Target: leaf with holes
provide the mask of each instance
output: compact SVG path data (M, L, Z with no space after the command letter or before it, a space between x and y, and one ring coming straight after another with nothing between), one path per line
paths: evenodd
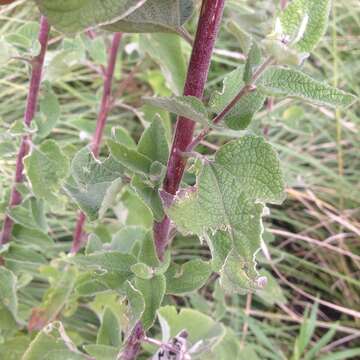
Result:
M204 163L199 173L196 185L179 192L172 201L171 205L166 208L166 212L183 233L195 234L202 238L207 238L222 229L231 240L231 250L229 254L212 256L225 259L226 267L220 271L223 275L231 268L237 268L237 276L231 279L237 284L233 289L237 290L241 287L250 288L256 287L258 278L255 266L255 255L260 246L262 232L263 230L261 218L265 210L265 202L280 204L284 198L284 186L278 158L271 146L260 137L249 135L224 145L215 155L215 161Z

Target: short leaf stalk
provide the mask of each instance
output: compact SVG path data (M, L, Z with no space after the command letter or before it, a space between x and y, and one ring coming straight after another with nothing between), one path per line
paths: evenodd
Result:
M38 100L45 56L47 50L50 27L46 18L41 16L40 25L40 29L38 39L41 47L40 49L40 53L31 60L32 67L30 84L28 93L24 118L24 123L26 127L30 126L37 110ZM17 184L24 182L24 168L23 159L29 152L31 141L31 137L25 134L22 138L16 161L16 167L13 187L11 191L9 207L13 207L20 204L22 200L21 194L17 190ZM13 227L13 220L7 215L4 220L3 226L0 239L0 244L7 244L10 240Z
M116 63L116 59L122 36L122 33L115 33L112 42L109 52L108 62L105 74L101 104L98 116L96 129L91 144L91 149L96 159L99 155L101 142L108 115L111 108L112 100L112 85ZM74 232L71 253L75 254L78 252L83 244L83 240L85 236L84 231L84 225L86 220L86 216L82 211L79 214Z
M213 51L223 13L224 4L224 0L203 0L198 25L184 89L184 96L193 96L202 99L211 61ZM187 161L182 155L192 141L195 125L194 121L180 116L177 121L170 157L168 162L167 173L163 185L163 190L171 194L175 195L180 185ZM154 236L158 257L162 259L169 241L170 225L170 219L166 216L161 222L155 222L154 227Z

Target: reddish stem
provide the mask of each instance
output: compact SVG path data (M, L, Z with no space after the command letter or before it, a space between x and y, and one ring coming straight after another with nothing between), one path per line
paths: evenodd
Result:
M281 10L284 10L286 8L288 1L289 0L280 0L280 6Z
M132 360L136 359L138 354L140 350L142 340L143 340L145 335L141 322L138 322L135 326L127 341L126 342L124 349L119 355L117 359L118 360Z
M194 96L202 99L205 85L207 79L213 50L222 17L224 5L224 0L203 0L198 25L184 89L184 96ZM175 195L179 187L185 168L187 160L182 154L191 142L193 136L195 124L192 120L179 116L176 127L170 158L168 164L167 173L164 181L163 188L166 192ZM158 255L161 260L168 243L169 239L170 221L166 216L161 223L154 223L154 236Z
M122 33L115 33L112 42L109 52L107 68L106 67L105 79L103 87L103 91L99 114L98 114L96 130L91 143L91 148L93 153L96 158L99 156L100 146L107 119L111 106L112 83L116 64L116 59L122 36ZM78 252L82 246L85 238L84 227L86 217L84 213L80 211L73 236L73 241L71 251L74 254Z
M40 53L30 61L32 65L31 77L27 100L24 118L24 123L26 126L30 126L36 112L38 102L38 98L42 74L45 55L47 50L50 27L45 17L41 17L39 34L38 39L41 46ZM27 135L23 135L16 161L16 167L13 187L12 187L9 206L12 207L20 204L22 199L20 194L16 188L18 184L24 181L24 176L23 172L24 168L23 161L24 157L28 154L30 148L31 138ZM4 244L9 243L13 226L13 222L9 216L7 215L4 220L3 227L0 238L0 244Z

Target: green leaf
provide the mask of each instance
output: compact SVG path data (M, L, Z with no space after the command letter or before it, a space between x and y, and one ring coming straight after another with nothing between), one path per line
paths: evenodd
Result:
M21 359L24 360L59 360L63 359L72 360L86 360L87 358L84 354L80 353L65 332L63 325L59 322L54 322L37 334L33 341L32 341Z
M214 162L204 163L197 179L196 186L178 192L169 208L165 210L181 232L195 234L203 238L207 238L211 244L208 233L223 230L231 240L232 250L227 257L221 272L229 281L225 283L234 283L234 289L242 287L249 288L256 287L258 279L255 264L255 254L260 247L261 237L263 229L261 220L264 210L264 202L281 203L284 198L284 186L278 158L271 146L260 137L249 135L224 145L216 154ZM224 258L225 254L213 256L219 261ZM212 244L211 249L217 249Z
M321 105L326 105L335 107L340 106L345 107L350 105L356 98L355 96L316 80L312 78L308 75L300 71L288 68L272 66L268 69L262 77L258 85L259 90L269 96L285 96L297 98Z
M160 267L161 263L157 256L154 239L153 238L152 230L148 231L147 230L146 236L143 238L138 256L138 261L144 263L153 268L154 268Z
M46 200L49 204L58 202L58 193L63 182L67 176L69 171L69 161L57 143L53 140L46 140L38 148L34 147L30 155L29 155L24 159L24 163L27 177L28 177L31 183L33 192L37 198Z
M68 258L67 262L74 264L78 266L84 270L96 270L100 271L109 272L122 273L129 276L131 275L131 266L136 263L136 259L131 255L121 253L117 251L110 251L108 252L92 254L87 256L81 255L76 255L78 256Z
M226 231L219 230L214 234L210 234L207 240L211 251L212 257L212 263L211 261L212 270L216 272L220 272L232 248L232 240L228 235Z
M247 84L251 82L253 75L253 69L260 64L261 60L261 51L258 45L254 42L253 43L248 54L245 66L243 77L243 81Z
M121 200L121 206L124 206L126 213L125 212L126 217L125 224L128 225L132 225L141 226L147 229L152 227L153 223L153 216L151 211L141 198L131 188L127 188L122 195Z
M137 277L135 280L135 287L142 293L145 303L145 309L141 319L143 326L145 330L149 329L153 324L156 317L156 313L160 306L163 300L165 294L166 286L166 281L164 275L159 274L155 276L150 279L142 279Z
M3 341L0 345L0 358L4 360L19 360L28 347L29 346L30 340L28 336L20 335L13 338L9 339L4 342Z
M125 145L116 142L112 140L108 140L108 145L112 156L121 164L131 171L137 173L141 175L145 175L149 174L151 165L152 163L151 159L134 149L126 147Z
M18 300L16 291L17 285L17 279L15 275L9 270L1 266L0 269L0 308L7 311L13 318L15 321L17 318L18 304Z
M17 55L16 49L6 41L2 38L0 38L0 65L6 65L9 60L13 57Z
M14 226L13 232L12 234L14 239L23 246L32 248L38 251L46 253L49 249L55 245L53 239L46 234L41 231L37 229L32 229L17 225L18 226Z
M164 218L164 213L162 204L161 200L159 196L159 186L152 186L146 182L142 180L140 176L134 174L131 184L132 187L139 196L150 209L151 210L156 221L160 221Z
M28 55L35 56L39 54L41 45L38 40L38 35L40 27L39 23L30 21L21 26L13 32L6 36L6 41L18 49L19 51Z
M120 143L126 146L126 147L135 149L136 148L136 144L135 142L129 133L125 128L121 127L114 127L116 128L112 128L112 137L115 142Z
M193 0L147 0L145 4L137 10L133 12L128 16L104 27L107 30L115 32L143 33L144 32L167 32L177 28L184 24L191 15L193 11Z
M116 233L114 235L111 242L110 246L110 250L117 251L124 253L130 254L136 243L141 243L147 234L147 230L142 227L138 226L125 226Z
M65 187L66 191L86 214L91 221L103 216L106 210L112 203L116 195L122 186L121 176L123 175L123 167L113 159L109 158L102 162L94 158L94 157L88 146L79 151L72 160L71 169L71 174L73 178L72 182L68 181Z
M37 200L33 197L32 197L21 205L16 206L9 209L9 215L12 220L16 223L33 230L39 230L45 233L49 230L46 221L44 205L43 200Z
M240 27L235 21L231 20L229 20L226 24L225 26L227 31L231 34L235 36L239 42L240 47L244 54L248 54L251 48L253 41L251 35L249 34Z
M36 1L41 13L47 17L50 24L60 31L69 34L78 32L94 26L107 24L121 19L127 16L144 4L145 0L66 0L36 0Z
M92 233L93 234L89 234L86 245L85 254L86 255L88 255L97 252L102 251L103 247L103 244L99 237L96 234Z
M170 267L165 274L166 278L167 285L166 292L169 294L178 295L182 295L187 293L192 292L198 289L204 285L208 279L211 273L211 267L209 263L199 259L195 259L187 262L182 265L174 264L176 263L171 264Z
M236 130L241 130L246 128L250 123L255 113L261 109L264 103L266 98L262 93L257 90L255 90L242 97L236 104L232 110L225 116L224 121L229 128ZM212 96L209 103L212 111L216 113L220 113L240 91L245 84L243 80L244 76L244 66L240 66L225 77L223 84L223 90L220 92L215 92Z
M203 349L203 359L215 358L213 351L217 345L225 335L225 329L223 325L215 321L211 318L195 310L187 308L182 308L179 313L174 306L164 306L158 310L158 316L163 334L163 341L167 342L181 332L181 331L186 330L189 335L187 340L193 345L198 344L198 351Z
M50 85L48 85L45 90L42 91L42 97L39 102L40 106L40 114L43 115L35 118L38 129L36 136L43 138L49 135L51 131L56 124L60 116L60 106L57 98Z
M128 305L127 307L126 316L127 322L125 332L125 340L129 336L136 325L142 317L145 311L145 306L146 306L144 298L141 292L136 288L128 280L124 286L124 293L126 297Z
M51 285L44 295L42 302L40 306L32 309L32 313L29 322L29 331L40 330L49 323L57 319L62 310L66 306L74 287L77 273L75 268L68 267L70 268L60 270L54 269L50 269L51 273L50 281Z
M118 348L109 346L102 345L88 344L89 345L84 345L84 348L87 353L92 356L97 360L113 360L117 357L119 350Z
M137 148L138 152L144 155L153 161L153 162L157 161L165 165L166 165L168 160L169 154L169 145L167 141L166 135L166 131L162 120L159 116L155 116L150 125L144 132L141 137L138 144Z
M134 265L132 265L131 270L138 278L146 280L151 279L153 276L153 270L147 265L143 263L138 263Z
M160 65L163 74L166 80L167 85L175 95L181 95L183 92L187 68L184 55L183 56L182 49L181 40L179 36L174 34L152 34L150 35L141 35L139 42L140 49L149 54L149 55L156 63Z
M325 33L327 28L329 15L331 7L331 0L295 0L290 3L280 15L280 21L282 29L282 34L290 39L290 41L295 43L295 47L302 52L309 52L313 50Z
M259 272L261 276L266 277L267 281L266 285L262 288L256 290L255 294L268 305L276 305L274 304L284 305L288 302L284 294L282 289L276 280L272 275L272 274L264 269L261 269Z
M175 97L145 97L144 101L149 104L155 106L184 117L203 124L208 125L209 121L207 111L203 103L197 98L193 96L177 96Z
M34 250L28 247L24 247L17 244L13 242L6 253L2 254L3 259L5 260L5 264L6 268L18 275L22 273L27 272L31 274L38 275L38 268L48 262L45 256Z
M98 331L96 344L118 347L121 345L121 331L118 320L117 316L112 312L112 310L106 307L103 314L101 321L101 325Z

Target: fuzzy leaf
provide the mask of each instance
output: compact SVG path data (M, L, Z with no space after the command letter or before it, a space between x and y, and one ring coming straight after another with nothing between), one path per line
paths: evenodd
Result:
M28 177L31 183L33 192L37 198L47 200L51 205L51 202L58 202L58 193L63 182L68 175L69 167L69 162L67 158L55 141L51 140L47 140L41 144L39 148L34 148L31 153L24 159L24 163L27 177Z
M153 270L147 265L143 263L136 263L138 264L132 265L131 270L137 277L141 279L148 280L152 278L153 276Z
M139 43L140 49L149 54L149 55L160 67L165 78L167 85L176 96L182 94L184 86L186 74L186 65L185 58L182 52L181 40L179 36L175 34L150 34L146 35L141 35Z
M16 295L17 280L16 276L9 270L1 266L0 269L0 309L7 311L13 318L15 321L17 318L18 304L17 293Z
M138 152L144 155L150 159L154 162L157 161L165 165L166 165L168 160L169 154L169 147L166 136L166 131L161 118L157 114L152 121L149 127L145 130L140 139L137 148Z
M334 106L332 107L340 106L344 107L348 106L355 101L356 97L343 91L330 86L323 82L318 81L312 78L308 75L300 71L283 67L274 67L269 68L262 77L258 86L262 93L272 96L287 96L302 99L316 104L323 105Z
M280 21L284 35L288 37L290 41L295 41L295 47L302 52L311 52L325 33L327 28L329 15L331 7L331 0L295 0L290 3L280 15Z
M138 195L150 209L152 212L154 217L157 221L161 221L163 219L164 215L163 207L159 195L158 190L158 186L150 186L149 184L142 180L140 176L136 175L135 174L131 182L131 185L134 189Z
M162 32L169 32L185 23L191 15L193 11L193 0L147 0L145 4L137 10L121 20L115 22L104 27L107 30L117 32L141 33Z
M50 85L46 86L46 91L42 91L43 95L39 102L40 106L40 114L43 115L35 118L38 129L36 136L43 138L49 135L51 131L56 124L60 116L60 106L57 98Z
M126 147L125 145L116 142L112 140L109 140L108 143L112 156L121 164L132 172L134 172L143 175L149 174L151 165L152 163L151 159L134 149Z
M131 333L142 317L145 311L145 306L146 306L144 298L141 292L136 288L128 280L124 286L123 290L127 300L128 304L127 308L126 315L127 322L125 330L125 340Z
M29 331L40 330L49 323L55 320L58 316L63 308L65 307L74 288L76 277L76 270L73 268L69 268L64 271L58 271L55 277L51 281L51 285L45 294L41 306L32 309L32 313L29 322Z
M156 313L160 306L165 295L166 283L165 276L160 274L155 276L150 279L145 280L140 278L135 278L135 287L142 293L145 303L145 310L142 316L142 323L145 329L149 329L153 324L156 317Z
M253 75L253 68L260 64L261 60L261 51L258 45L254 42L253 43L248 54L244 70L243 79L243 80L246 84L250 83L251 80Z
M131 266L135 264L136 260L133 256L125 254L115 251L93 254L87 256L79 255L67 259L68 262L79 266L80 269L87 270L95 270L107 272L123 273L130 276L131 274Z
M232 20L229 20L226 24L226 30L231 34L235 36L239 42L240 47L244 54L248 54L251 48L253 41L251 35L242 29L238 24L238 23Z
M198 289L204 285L208 279L211 273L211 268L210 264L199 259L195 259L187 262L181 266L173 263L165 274L167 281L167 287L166 292L169 294L178 295L182 295L187 293L192 292Z
M17 55L16 49L2 38L0 40L0 66L6 65L7 63L12 57Z
M71 174L74 181L66 184L65 189L72 198L76 201L79 206L86 214L90 220L94 220L103 215L112 202L116 193L121 189L121 176L123 173L123 167L111 158L109 158L102 162L94 158L92 153L87 146L78 152L73 159L71 166Z
M156 106L180 116L199 122L203 124L207 125L209 121L207 111L205 107L201 101L197 98L192 96L179 96L175 97L144 97L145 102L151 105Z
M226 255L225 268L221 271L225 275L228 270L235 274L234 269L237 269L237 275L232 278L237 284L234 288L236 290L241 287L250 288L257 286L257 273L255 269L255 255L260 246L262 231L262 224L261 220L264 210L264 202L281 203L284 198L284 187L279 162L276 154L272 147L260 137L249 135L229 143L222 147L216 154L214 162L205 163L200 171L196 186L179 192L166 212L182 232L196 234L201 237L208 237L208 232L224 231L231 238L232 256L226 254L214 255L219 263ZM212 250L217 248L212 244Z
M96 359L107 360L112 360L116 359L117 356L119 351L118 348L104 345L94 344L87 344L89 345L84 345L84 348L88 354L92 356Z
M229 128L236 130L241 130L246 128L250 123L255 113L261 109L265 101L265 96L257 90L255 90L246 95L241 98L230 112L225 116L224 121ZM213 112L220 113L239 92L245 84L243 80L244 76L244 66L240 66L225 77L223 84L223 88L222 92L215 92L212 96L209 104Z
M110 246L110 250L117 251L130 254L133 248L136 243L141 243L147 234L146 230L142 227L138 226L126 226L121 229L116 233L113 236Z
M60 322L54 322L46 327L40 332L37 335L30 344L26 351L21 359L24 360L59 360L63 359L72 360L86 360L87 358L85 355L80 353L65 332L63 326Z
M41 13L47 17L50 24L60 31L69 34L78 32L95 26L108 24L126 17L145 3L147 0L59 0L36 0L36 1Z
M97 335L97 339L96 343L98 344L117 347L121 346L121 331L117 317L110 308L106 307L103 313L101 321L101 325Z

